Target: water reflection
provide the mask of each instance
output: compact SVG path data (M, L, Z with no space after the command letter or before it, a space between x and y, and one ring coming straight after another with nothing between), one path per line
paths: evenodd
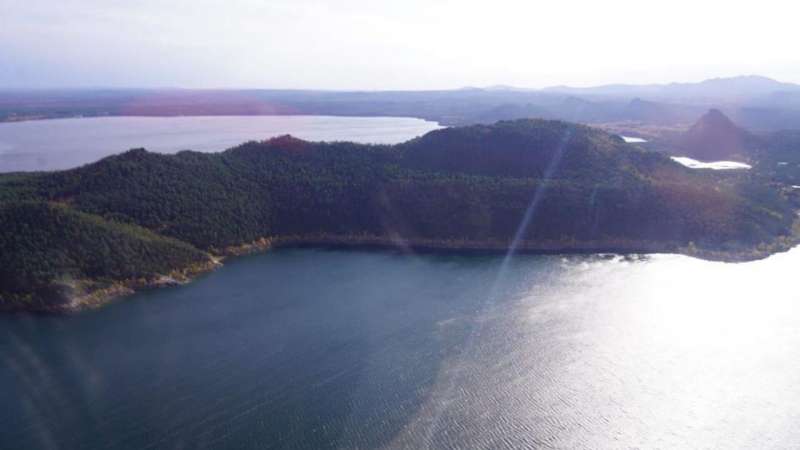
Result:
M792 423L800 419L800 409L794 401L800 398L800 371L795 370L800 350L800 316L793 272L800 258L798 249L762 261L744 264L723 264L670 255L658 255L642 259L566 257L543 278L531 279L526 292L495 310L476 317L482 338L445 363L425 405L393 443L393 448L456 448L467 443L474 448L516 448L550 446L561 448L760 448L792 446L800 437Z
M800 260L800 248L760 261L743 264L712 263L670 254L646 257L518 255L504 264L502 257L410 255L290 249L232 261L222 269L186 287L144 293L104 309L73 317L0 316L0 402L0 429L9 448L329 448L788 448L800 441L796 425L800 417L800 311L794 274Z

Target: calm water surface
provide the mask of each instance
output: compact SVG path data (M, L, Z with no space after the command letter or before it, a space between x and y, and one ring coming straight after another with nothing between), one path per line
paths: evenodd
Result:
M115 117L66 119L5 123L0 123L0 172L48 170L66 169L95 161L103 157L133 148L143 147L155 152L172 153L188 149L205 152L221 151L249 140L262 140L288 133L307 140L343 140L367 143L399 143L438 128L437 123L411 118L303 116L221 116L217 117Z
M239 259L189 285L138 294L102 309L70 317L0 316L0 448L41 448L168 449L177 448L436 448L797 448L800 443L800 299L797 280L800 249L759 262L726 265L667 255L637 258L613 256L518 256L508 261L496 256L453 256L287 249Z

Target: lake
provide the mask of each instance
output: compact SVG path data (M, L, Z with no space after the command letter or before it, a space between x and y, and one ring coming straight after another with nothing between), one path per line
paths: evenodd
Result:
M302 249L284 249L228 261L224 267L188 285L139 293L101 309L65 317L18 315L0 316L0 426L3 448L127 449L202 448L244 449L411 448L793 448L800 442L800 295L796 280L800 249L746 264L713 263L671 254L645 257L520 255L513 258Z
M671 159L676 162L687 167L694 169L728 170L733 170L750 169L753 167L748 164L734 161L723 161L703 162L687 157L682 157L672 156Z
M218 152L250 140L262 140L281 135L290 134L306 140L344 140L365 143L389 144L402 142L441 127L436 123L413 118L374 117L284 116L213 116L209 117L110 117L65 119L0 123L0 172L58 170L75 167L133 148L143 147L153 152L172 153L188 149L204 152Z
M620 135L621 138L627 143L646 143L647 141L648 140L642 138L629 136Z

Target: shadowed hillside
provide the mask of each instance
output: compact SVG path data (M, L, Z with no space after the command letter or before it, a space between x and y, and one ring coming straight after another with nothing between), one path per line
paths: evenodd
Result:
M711 109L704 115L686 132L682 135L678 143L679 147L684 151L687 156L704 161L718 161L722 160L747 161L751 159L757 145L755 137L743 129L739 127L720 111L716 109Z

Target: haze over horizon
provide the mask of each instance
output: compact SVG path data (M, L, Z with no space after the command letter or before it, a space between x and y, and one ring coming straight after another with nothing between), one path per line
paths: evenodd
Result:
M600 4L575 1L534 5L524 1L470 2L410 0L401 4L360 0L345 0L334 5L314 0L277 1L234 0L222 6L211 0L163 2L148 0L134 3L93 0L31 0L24 3L0 0L4 16L0 34L0 88L138 87L352 89L365 90L450 89L468 86L508 85L530 89L556 85L589 86L618 83L638 84L699 81L710 78L757 74L787 82L800 82L800 59L785 46L794 40L792 5L776 0L766 0L756 7L718 2L697 3L685 0L664 4L617 0ZM714 23L714 33L709 33L708 23Z

